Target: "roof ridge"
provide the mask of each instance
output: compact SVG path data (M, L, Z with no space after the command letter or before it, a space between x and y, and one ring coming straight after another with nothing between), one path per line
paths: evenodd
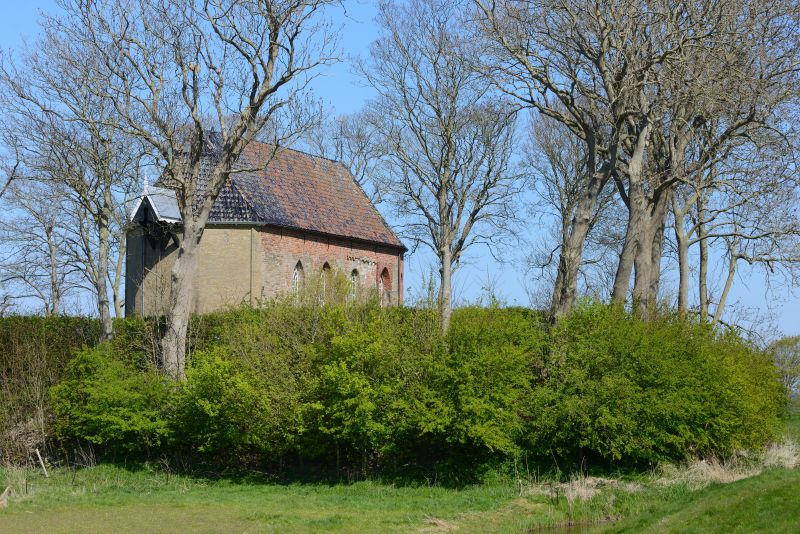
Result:
M346 167L343 161L312 153L308 151L281 145L276 145L262 141L256 140L251 140L248 144L256 144L273 148L277 146L276 155L279 151L284 150L297 153L302 154L311 158L325 160L334 163L340 164Z

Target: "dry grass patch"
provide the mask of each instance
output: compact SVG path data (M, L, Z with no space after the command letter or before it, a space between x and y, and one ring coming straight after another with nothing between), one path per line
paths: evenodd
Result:
M727 460L722 460L715 457L694 460L687 465L680 467L672 465L662 466L658 475L655 480L657 484L668 485L684 484L692 490L702 489L713 483L725 484L760 475L765 469L774 468L793 469L800 466L800 447L790 439L782 442L770 444L758 455L748 454L743 452Z
M458 526L453 523L435 517L427 518L425 522L427 526L419 530L419 532L452 532L458 530Z
M787 440L781 443L772 444L766 448L762 455L761 461L765 468L779 468L792 469L800 467L800 446L791 440Z
M570 503L588 501L605 490L613 488L622 490L629 493L633 493L642 489L641 484L616 479L590 476L583 474L576 474L569 481L560 483L551 482L534 484L521 492L526 495L543 495L552 500L557 501L563 497Z
M761 466L744 465L739 461L724 462L717 458L712 458L694 460L687 465L680 467L672 465L666 465L660 468L660 475L656 480L657 484L668 486L682 484L693 490L698 490L704 488L713 483L730 483L760 474L762 470Z

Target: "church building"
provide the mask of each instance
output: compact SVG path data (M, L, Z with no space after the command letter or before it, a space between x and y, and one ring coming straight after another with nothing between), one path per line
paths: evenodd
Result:
M352 285L353 294L362 289L374 290L383 304L400 306L403 301L403 257L406 249L343 164L290 149L273 150L272 146L252 141L241 155L233 173L214 204L198 252L192 308L194 313L205 313L232 306L251 305L300 290L310 276L324 279L334 273L342 273ZM181 217L174 190L146 185L134 208L126 237L126 315L159 315L165 312L168 301L170 271L176 255ZM201 173L207 177L213 165L207 160Z

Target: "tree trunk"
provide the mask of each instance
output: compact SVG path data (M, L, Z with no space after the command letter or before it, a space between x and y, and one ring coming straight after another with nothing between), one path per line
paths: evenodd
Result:
M708 302L707 276L708 270L708 254L707 231L705 225L705 209L703 199L698 199L698 214L697 231L699 246L699 267L698 280L699 302L699 310L701 321L707 321L709 317Z
M110 180L105 180L107 185L103 191L104 206L99 215L98 222L98 263L96 286L99 313L102 327L101 341L109 341L113 336L113 324L110 311L107 278L109 273L110 237L109 223L113 202L110 186Z
M98 261L98 266L95 283L95 288L98 306L98 310L102 326L101 341L105 341L110 340L113 336L113 324L110 312L108 290L106 282L109 266L109 230L105 222L107 219L103 216L99 224Z
M688 312L689 284L689 239L683 227L683 215L673 201L674 225L674 230L678 254L679 270L679 278L678 301L677 305L679 314L685 316Z
M652 304L650 300L650 290L652 263L653 233L656 229L652 225L651 206L644 182L644 158L652 126L648 123L641 129L634 149L631 155L628 167L629 186L628 201L630 213L628 231L631 235L634 272L634 283L633 294L634 308L641 317L646 318Z
M649 289L648 288L651 305L657 304L660 287L661 264L665 234L667 207L669 203L669 193L664 193L656 201L649 226L652 233L651 260L651 267Z
M449 245L445 245L440 252L440 285L438 297L438 302L441 318L442 330L446 332L449 328L452 312L452 257Z
M666 208L667 203L664 196L656 200L656 204L644 207L638 206L637 209L643 212L635 217L636 244L634 262L635 271L634 278L633 299L637 310L641 317L648 319L656 305L660 283L660 267L663 248Z
M641 318L647 318L651 306L649 290L651 279L653 239L650 230L651 221L648 212L648 203L642 187L631 187L631 195L630 199L632 214L631 220L634 243L634 284L632 296L635 309Z
M737 264L736 248L737 244L736 240L730 245L728 271L724 288L715 310L711 325L715 326L719 323L733 282Z
M646 224L648 203L644 185L644 157L652 127L648 122L640 131L628 164L628 180L629 186L627 204L629 210L628 223L626 235L615 278L612 300L617 303L622 303L626 301L632 266L636 269L634 288L634 302L645 295L637 295L636 280L638 278L639 292L643 294L643 281L649 286L650 278L649 267L651 256L652 240L644 239L645 235L643 225Z
M577 280L582 258L582 254L596 208L598 199L609 178L609 173L606 171L594 175L590 181L584 194L577 206L568 236L564 239L560 253L558 270L551 308L552 318L557 319L566 315L570 312L575 301L577 293Z
M121 282L123 278L123 274L122 272L126 254L126 240L121 238L119 246L118 253L115 263L115 271L114 278L111 289L112 289L112 295L115 317L120 318L124 316L123 307L124 302L121 290Z
M196 220L186 218L185 221L176 259L171 271L170 282L169 307L166 319L166 330L161 342L163 366L167 374L177 379L183 379L185 375L185 365L186 343L189 322L192 310L193 287L196 270L196 255L203 233L203 227Z
M553 292L550 305L550 319L555 320L559 313L559 308L561 296L567 291L564 287L565 272L567 268L567 261L565 257L565 251L567 247L567 239L568 231L565 231L561 241L561 248L559 254L559 260L556 273L556 277L553 286Z
M50 304L48 308L46 305L46 313L48 316L53 315L58 315L60 307L61 289L58 267L58 248L55 242L52 228L47 228L47 239L50 267L49 265L50 288Z
M627 299L630 286L630 280L633 268L635 247L635 241L632 226L632 213L629 208L625 240L623 246L619 259L612 292L612 302L620 304L624 304Z

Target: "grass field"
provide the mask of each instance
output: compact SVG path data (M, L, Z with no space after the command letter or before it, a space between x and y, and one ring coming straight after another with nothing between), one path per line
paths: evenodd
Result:
M79 471L55 470L49 479L30 471L4 471L5 481L20 489L7 510L0 510L0 532L30 533L105 532L440 532L525 532L558 525L571 532L579 525L581 531L722 532L735 531L794 532L800 522L800 470L775 469L731 484L713 484L697 491L688 483L661 484L652 476L637 482L615 483L609 480L594 486L590 478L577 485L572 497L567 486L559 497L529 486L521 492L510 484L486 484L459 490L436 487L401 487L373 482L333 485L311 484L263 484L190 478L146 470L132 471L107 465ZM28 493L23 493L27 477Z
M177 475L142 464L131 470L109 464L79 470L53 469L48 479L38 470L0 469L0 489L10 485L14 490L8 508L0 510L0 532L29 533L116 532L226 532L333 532L366 534L372 532L529 532L543 529L548 532L797 532L800 527L800 469L770 469L766 456L732 467L703 462L621 478L597 478L581 476L557 483L544 481L523 483L511 480L499 480L461 489L425 485L401 486L373 481L344 484L283 484L263 480L213 479ZM789 424L788 434L800 442L800 414L794 414ZM800 455L796 449L780 451L780 464L788 453L796 464Z
M370 482L336 485L297 484L287 485L205 480L144 470L132 472L115 466L100 466L72 473L66 470L56 471L47 479L29 472L14 472L16 488L25 484L18 479L28 475L28 495L23 494L4 512L0 512L0 532L177 532L309 532L322 531L355 532L406 531L424 526L429 518L451 518L468 511L482 512L492 509L508 498L507 488L486 486L458 491L435 488L401 488Z
M800 469L788 470L771 470L754 477L727 484L716 484L699 491L644 510L637 516L615 525L607 531L620 532L688 532L729 533L736 532L793 533L800 531Z

